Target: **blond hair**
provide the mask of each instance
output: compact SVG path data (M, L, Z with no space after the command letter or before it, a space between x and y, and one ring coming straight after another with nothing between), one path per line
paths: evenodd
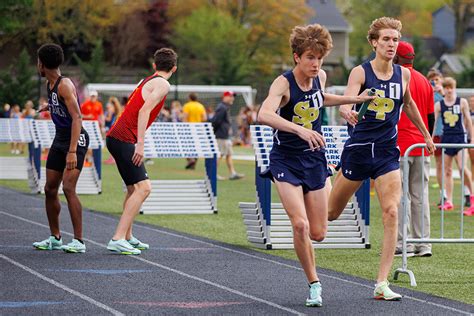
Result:
M443 88L449 87L454 88L456 88L456 80L454 78L450 77L445 77L442 83Z
M398 20L390 17L382 17L374 20L372 22L369 28L367 38L368 42L372 45L371 41L374 40L378 40L380 33L379 35L380 30L385 29L392 29L397 30L399 34L399 39L401 36L402 23Z
M119 117L122 113L122 107L120 103L116 97L113 96L109 98L109 101L113 106L116 117Z
M294 27L291 34L289 39L291 48L293 53L296 53L297 56L301 56L305 51L310 50L322 56L326 56L333 47L332 38L328 30L324 27L319 24L311 24L304 26L298 26Z

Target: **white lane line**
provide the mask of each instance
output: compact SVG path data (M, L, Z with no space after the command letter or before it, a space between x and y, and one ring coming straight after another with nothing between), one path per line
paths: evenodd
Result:
M295 266L270 259L251 254L241 251L208 242L182 235L165 231L159 229L146 226L139 223L134 223L134 227L138 227L163 234L188 240L214 247L230 252L238 254L260 260L296 270L303 271L303 269ZM451 307L414 297L408 295L404 295L403 298L412 300L448 310L460 313L466 315L472 315L472 313L461 310ZM364 287L373 291L374 287L361 283L326 274L318 272L318 275L346 283L363 287ZM90 212L95 216L110 220L114 220L114 218L107 216L102 215L95 212Z
M90 297L72 289L67 286L60 283L52 279L47 277L32 269L0 253L0 258L24 270L45 281L57 287L94 305L109 312L114 315L119 316L124 316L124 314L102 303L97 301Z
M304 314L296 310L288 308L272 302L260 298L249 294L244 293L234 289L221 285L205 279L200 278L172 268L157 263L137 256L131 256L131 258L141 261L160 268L180 275L215 287L232 293L278 309L297 315L304 315ZM49 226L26 219L22 217L7 213L1 210L0 213L22 221L26 222L49 229ZM83 238L83 240L103 248L106 248L106 245L94 241L89 239ZM34 274L43 278L41 279L51 280L45 277L40 274L30 269L31 271L35 272ZM73 234L62 230L62 234L73 236ZM50 280L54 282L56 281Z

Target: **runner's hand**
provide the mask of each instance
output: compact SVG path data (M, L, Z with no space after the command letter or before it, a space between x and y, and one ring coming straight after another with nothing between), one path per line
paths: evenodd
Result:
M325 147L325 141L322 135L317 132L300 126L301 127L298 131L297 135L302 139L307 142L311 150L318 150L323 147Z
M72 152L68 152L67 156L66 157L66 166L67 170L73 170L77 165L77 157L76 153Z
M358 112L355 111L351 109L348 110L343 108L344 107L340 107L339 110L340 115L343 119L347 121L347 123L354 127L358 122Z
M142 143L137 143L135 147L135 151L133 157L132 156L132 161L136 166L140 166L143 162L144 158L144 144Z

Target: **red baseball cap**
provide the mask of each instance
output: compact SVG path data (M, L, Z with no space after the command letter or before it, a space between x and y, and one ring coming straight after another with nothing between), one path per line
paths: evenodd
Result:
M224 97L229 96L234 96L237 94L232 91L225 91L222 96Z
M400 41L398 45L397 51L397 55L403 58L410 59L414 59L415 55L414 49L412 45L412 44L409 43L404 41Z

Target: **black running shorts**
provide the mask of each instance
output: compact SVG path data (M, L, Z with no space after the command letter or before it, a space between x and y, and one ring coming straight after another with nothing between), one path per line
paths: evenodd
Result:
M56 134L48 154L46 165L47 169L55 170L63 173L66 166L66 157L68 153L70 145L71 135L71 129L56 128ZM76 169L81 170L82 169L87 152L89 144L89 136L85 130L81 129L77 147L76 151L77 161Z
M140 166L136 166L132 161L132 158L134 154L135 150L135 144L123 142L112 137L108 136L106 139L106 144L109 151L113 157L115 161L120 174L123 180L126 185L133 185L141 181L148 179L148 176L143 162Z

